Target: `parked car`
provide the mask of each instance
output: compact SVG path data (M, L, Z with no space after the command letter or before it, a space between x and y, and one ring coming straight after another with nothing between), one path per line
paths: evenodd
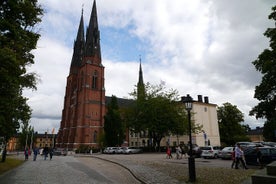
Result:
M232 158L232 154L234 147L227 147L223 148L220 152L219 150L218 156L219 158L224 159L231 159Z
M276 147L276 143L274 142L263 142L261 143L265 146Z
M206 147L201 147L202 153L201 152L201 157L206 158L218 158L219 151L221 150L219 146L204 146Z
M259 147L258 149L261 151L262 155L262 162L265 166L266 165L272 162L272 161L276 161L276 148L272 147ZM256 148L250 147L252 148L246 148L248 149L244 150L244 154L245 160L248 165L258 165L257 160L257 152Z
M239 144L240 144L241 148L245 149L249 147L255 147L258 145L252 142L237 142L236 145Z
M110 154L115 154L117 149L117 147L106 147L103 152L103 153Z
M140 153L142 152L142 149L138 147L123 147L123 153L125 154Z
M124 150L123 147L116 147L115 152L117 154L122 154Z
M192 144L192 154L196 157L201 157L202 150L201 149L197 144ZM188 145L188 153L186 154L190 155L190 150L189 152L190 148L189 146L190 146L188 143L187 147Z
M57 148L53 150L53 155L60 156L60 155L65 156L67 155L67 153L66 149L61 148ZM42 155L43 153L43 148L42 150Z

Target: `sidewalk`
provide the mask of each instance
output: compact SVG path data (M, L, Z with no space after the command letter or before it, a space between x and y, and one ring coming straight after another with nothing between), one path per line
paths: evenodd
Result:
M90 172L89 168L80 163L75 157L71 156L64 156L55 157L50 161L48 156L47 160L42 159L44 158L39 155L36 161L33 161L31 156L28 161L26 161L18 167L1 175L0 176L0 183L3 184L76 184L76 183L80 184L97 183L97 184L110 183L110 181L101 175L97 173L92 171ZM21 158L21 155L17 156Z

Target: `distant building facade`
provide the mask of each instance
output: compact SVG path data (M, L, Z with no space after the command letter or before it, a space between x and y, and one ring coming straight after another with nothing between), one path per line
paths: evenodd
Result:
M263 132L263 127L256 127L256 129L253 129L247 132L247 137L251 140L249 141L256 142L260 142L264 141Z
M30 148L37 147L37 148L41 148L45 147L45 146L54 148L55 147L56 139L57 135L55 134L47 134L47 132L43 133L45 134L33 134L33 137L29 137L29 140L31 139L32 139L32 145L26 145ZM8 142L7 145L7 151L11 151L9 152L21 150L19 142L19 137L20 136L16 135L12 137L11 137Z

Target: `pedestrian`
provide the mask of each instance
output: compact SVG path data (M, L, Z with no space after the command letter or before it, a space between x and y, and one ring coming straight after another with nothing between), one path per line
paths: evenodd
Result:
M236 160L235 155L235 148L234 146L231 154L232 163L231 168L233 168L235 164Z
M168 159L172 158L171 149L168 145L166 153L167 153L167 154L166 158L170 158Z
M260 147L256 147L257 157L257 162L259 165L261 170L262 169L263 169L262 157L262 153L259 148Z
M46 145L43 150L44 160L46 160L48 156L49 150L49 149Z
M52 160L53 154L53 148L50 148L49 152L50 158L50 160Z
M236 157L235 162L236 162L235 165L235 169L238 169L238 166L241 161L242 164L244 169L248 169L246 165L243 156L244 158L244 153L241 148L239 142L235 148L235 159Z
M31 156L31 150L32 149L28 148L28 155Z
M179 159L180 159L181 151L181 150L180 146L177 146L176 149L176 158Z
M39 151L37 147L34 147L33 150L33 161L36 161L37 155Z
M25 159L25 161L28 160L28 155L29 155L28 151L28 147L26 147L24 151Z

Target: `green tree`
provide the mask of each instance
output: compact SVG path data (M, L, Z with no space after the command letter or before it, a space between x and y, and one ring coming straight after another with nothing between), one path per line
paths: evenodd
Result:
M187 133L188 122L187 118L186 111L183 104L179 102L179 97L177 91L172 89L168 91L166 91L164 84L154 85L150 85L148 82L145 88L145 98L137 99L137 90L130 94L134 96L135 102L128 110L125 116L127 122L127 126L134 132L138 133L142 131L148 132L149 138L153 138L153 146L157 145L158 149L160 148L160 143L161 139L168 135L172 134L181 135ZM197 126L193 126L194 128Z
M18 145L20 150L24 150L27 147L31 148L30 147L33 142L34 139L35 134L34 136L34 131L33 127L29 126L31 125L25 124L21 126L21 132L17 135L19 135L19 145ZM30 139L32 139L33 137L33 140Z
M272 141L276 141L276 136L274 132L276 131L276 100L275 96L276 92L276 27L272 28L268 28L264 34L266 37L270 38L270 47L264 50L253 63L257 71L261 72L262 76L262 80L260 84L255 87L255 93L254 98L258 99L260 102L250 111L250 115L254 115L257 119L260 118L266 119L266 122L264 124L264 129L263 134L266 140ZM272 9L272 13L267 17L276 23L276 5Z
M117 99L116 97L112 95L111 100L111 101L107 106L107 112L105 116L104 117L105 124L104 125L104 131L105 139L107 146L112 146L121 145L125 136L123 122L120 113L118 104Z
M31 110L27 103L27 99L21 95L24 88L36 89L36 74L27 72L27 67L34 63L34 57L31 51L36 48L36 45L40 35L35 30L35 25L40 22L43 12L36 0L26 0L22 1L18 0L2 0L0 3L0 137L4 137L6 141L18 131L21 123L27 124L31 115Z
M227 102L227 103L222 104L224 105L218 107L217 111L218 117L219 127L221 142L227 145L234 145L236 142L241 141L248 141L248 137L246 136L246 132L248 128L247 124L246 126L241 124L244 120L244 118L243 113L236 107L238 106L232 105L233 104Z

